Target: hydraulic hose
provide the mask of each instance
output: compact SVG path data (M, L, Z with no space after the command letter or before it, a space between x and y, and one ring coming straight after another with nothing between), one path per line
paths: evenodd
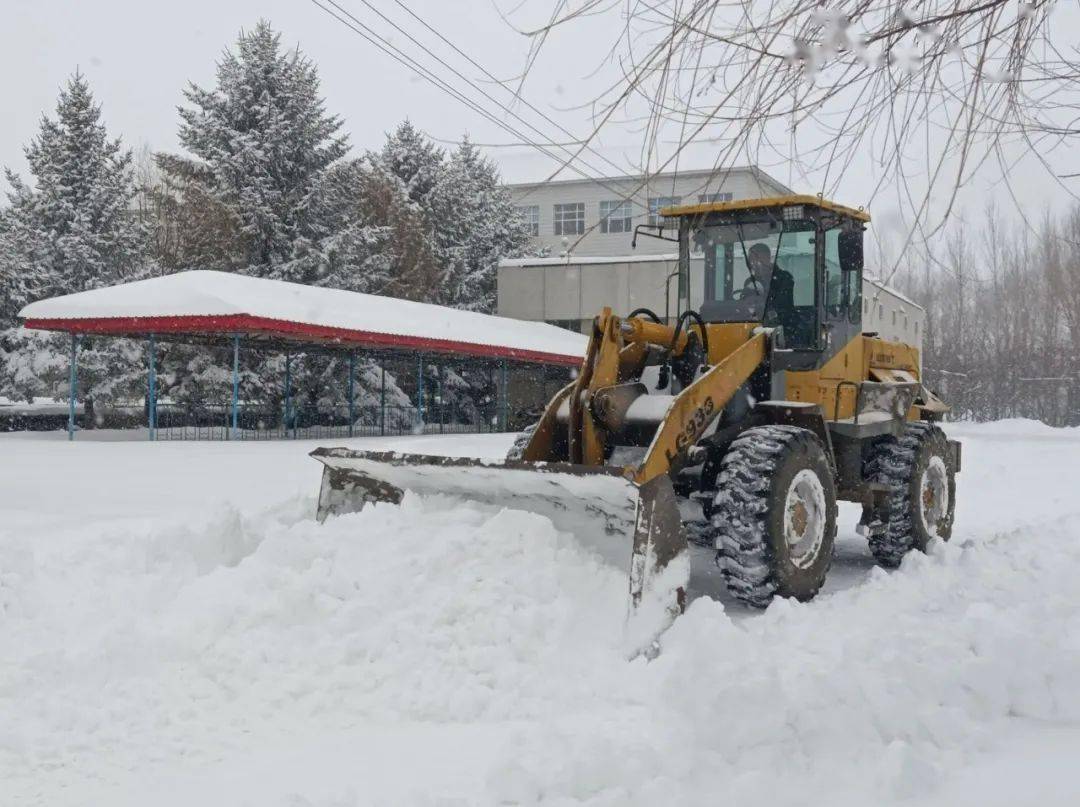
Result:
M660 324L661 321L657 314L648 308L642 307L632 310L626 319L629 319L643 315L647 316L655 323Z
M700 328L702 346L707 360L709 353L708 337L704 322L699 313L691 309L688 309L680 314L677 321L669 351L673 352L677 345L686 320L690 319L694 319Z

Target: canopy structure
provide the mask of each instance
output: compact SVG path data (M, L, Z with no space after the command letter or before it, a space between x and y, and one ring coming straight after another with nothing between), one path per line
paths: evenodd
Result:
M20 313L27 328L75 333L138 337L152 334L217 338L238 336L248 339L289 343L422 351L468 357L504 358L519 361L578 366L587 346L587 337L556 326L458 310L424 303L212 271L186 272L42 300L24 307Z
M156 384L155 340L219 343L233 343L232 433L238 430L239 356L241 345L286 350L286 419L289 415L289 351L326 350L349 352L349 385L350 435L354 397L355 350L418 353L421 369L426 355L497 360L500 366L501 424L506 423L507 361L574 367L580 364L588 342L584 335L544 323L524 321L398 299L212 271L190 271L52 298L27 305L19 314L27 328L70 333L72 338L69 407L69 435L74 436L78 346L80 335L104 335L148 340L148 413L150 438L155 440ZM417 410L423 416L423 385L418 387Z

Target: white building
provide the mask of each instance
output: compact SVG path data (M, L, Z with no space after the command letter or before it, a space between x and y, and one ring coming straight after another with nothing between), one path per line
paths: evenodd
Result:
M793 191L757 168L746 167L717 172L711 169L657 174L650 176L618 176L599 179L575 179L508 185L515 203L532 229L535 249L556 257L570 253L576 257L629 255L634 228L640 224L657 223L659 209L673 205L790 195ZM642 236L638 241L634 255L652 255L668 253L674 249L672 243Z
M926 315L925 309L911 299L864 272L863 287L863 332L878 332L883 338L912 345L919 349L921 362L923 338L925 329Z
M497 312L501 316L544 322L586 333L594 316L606 305L622 315L642 306L670 319L678 314L677 243L641 234L631 248L635 226L658 222L657 211L665 206L792 195L790 189L758 169L747 166L715 174L711 169L658 175L647 178L624 176L594 180L570 180L509 186L516 204L534 229L535 248L548 256L505 260L499 266ZM911 300L864 273L862 330L921 348L926 312ZM699 310L704 296L704 258L691 256L688 297L681 306Z

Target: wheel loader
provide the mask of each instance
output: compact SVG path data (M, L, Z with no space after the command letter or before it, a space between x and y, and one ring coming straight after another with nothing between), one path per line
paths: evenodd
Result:
M935 424L949 408L921 383L918 350L862 331L863 234L869 215L811 195L677 206L662 211L664 226L677 232L681 284L691 283L691 255L703 257L699 310L683 310L671 322L644 308L621 318L605 307L594 319L585 358L574 380L553 396L538 422L521 436L504 462L319 447L311 454L325 465L317 517L352 511L371 501L400 502L405 491L442 494L541 513L628 573L630 641L650 642L685 606L691 567L690 544L708 546L730 593L749 606L764 607L776 596L809 600L819 591L831 563L839 499L862 504L860 528L879 564L894 568L906 553L951 535L961 451Z

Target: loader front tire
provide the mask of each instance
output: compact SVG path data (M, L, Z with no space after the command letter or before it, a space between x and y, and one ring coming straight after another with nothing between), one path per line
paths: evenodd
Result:
M820 439L809 430L787 425L771 425L747 429L732 443L722 460L712 514L718 564L730 594L753 607L766 607L775 595L809 601L822 585L831 562L836 531L837 508L833 472Z
M531 441L532 437L539 425L539 420L526 427L515 439L506 456L506 460L521 460L524 452Z
M913 550L925 551L931 539L936 537L946 542L951 535L955 505L955 472L946 436L940 428L929 422L909 422L900 436L887 438L875 445L868 460L866 477L885 488L884 501L877 511L864 515L864 520L869 522L869 548L880 565L891 568L898 567L904 555Z

